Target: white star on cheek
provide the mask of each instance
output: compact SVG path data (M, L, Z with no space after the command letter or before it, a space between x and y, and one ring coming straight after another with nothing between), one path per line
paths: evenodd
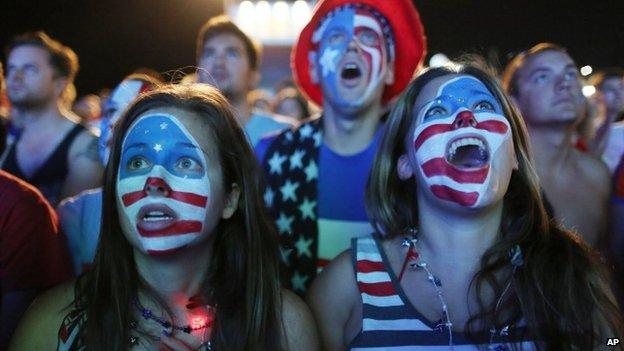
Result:
M339 52L338 50L334 50L327 48L323 53L323 54L320 60L320 64L322 67L322 75L324 76L326 75L330 72L334 72L336 69L336 62L335 58L338 56Z
M165 122L162 122L160 125L160 129L163 130L167 128L168 126L169 125Z
M154 145L153 149L157 152L159 152L163 150L162 145L157 143L157 144Z

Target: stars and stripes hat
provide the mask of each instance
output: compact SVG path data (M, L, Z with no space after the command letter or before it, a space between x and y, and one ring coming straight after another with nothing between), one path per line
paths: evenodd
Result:
M426 54L426 39L420 17L411 0L321 0L314 9L310 20L301 32L291 54L291 65L295 81L306 97L321 106L323 101L321 88L319 84L313 82L310 73L310 52L315 51L318 43L313 41L314 34L321 23L331 12L340 7L347 5L364 5L376 11L386 19L394 38L389 44L393 46L394 56L394 82L385 87L382 98L382 103L385 104L401 93L412 77L416 68L420 65ZM388 32L384 30L384 36Z

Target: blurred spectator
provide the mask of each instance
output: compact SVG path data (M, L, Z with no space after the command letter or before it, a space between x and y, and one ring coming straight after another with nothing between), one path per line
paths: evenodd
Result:
M92 94L88 94L78 99L73 105L72 111L78 115L81 119L84 124L91 126L96 123L98 123L101 114L100 99L98 95Z
M65 109L63 97L67 89L71 85L78 70L78 58L72 50L40 31L17 36L7 48L7 87L8 97L11 103L11 119L20 125L21 131L9 150L2 164L2 169L32 184L39 189L52 205L56 205L62 198L74 195L83 190L101 185L102 169L97 156L97 138L81 125L78 116Z
M210 19L200 30L197 40L197 50L198 82L214 85L226 96L234 109L236 118L243 127L252 146L256 144L262 136L288 128L294 125L297 121L283 117L278 117L252 110L247 98L248 93L255 88L260 78L259 65L261 54L261 47L244 33L227 16L218 16Z
M256 89L248 92L247 98L249 105L254 109L261 111L265 113L271 113L271 94L267 91L263 89Z
M73 276L69 257L64 239L60 234L56 214L38 190L25 182L5 172L0 170L0 350L4 350L16 325L30 303L41 290L69 279ZM6 133L4 125L0 123L0 137ZM4 151L0 142L0 153Z
M554 212L554 217L561 221L566 227L576 232L588 243L593 246L604 244L606 229L610 180L608 169L597 159L574 148L572 144L572 138L576 131L576 126L585 110L585 100L582 94L578 68L565 49L555 44L541 43L513 58L505 70L503 81L505 88L522 113L528 129L534 152L535 167L541 181L545 195Z
M62 229L67 238L70 251L73 261L75 274L79 274L91 265L94 257L100 231L100 222L102 210L102 188L97 188L84 191L76 196L63 200L57 209ZM107 164L113 135L113 127L124 111L141 93L151 90L162 82L143 74L131 74L125 78L112 92L105 106L100 124L99 151L100 160L105 168Z
M288 116L300 121L309 117L310 113L308 107L308 102L299 92L296 88L284 88L276 94L273 104L273 112L280 115Z
M598 155L602 155L602 158L613 174L624 152L624 109L624 70L617 68L601 71L592 76L590 83L595 86L596 90L595 98L604 110L604 119L596 127L596 139Z

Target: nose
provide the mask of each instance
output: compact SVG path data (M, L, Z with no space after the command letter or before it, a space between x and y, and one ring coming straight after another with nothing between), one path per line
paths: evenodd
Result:
M460 128L475 127L477 126L477 122L475 118L473 113L470 111L466 110L459 113L452 124L452 130L455 130Z
M161 178L149 177L146 181L143 191L149 195L154 195L159 196L168 197L171 192L171 189L167 183Z

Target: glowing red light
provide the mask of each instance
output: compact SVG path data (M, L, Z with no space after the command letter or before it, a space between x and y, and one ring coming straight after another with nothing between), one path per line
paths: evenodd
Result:
M191 327L194 329L196 329L204 327L206 323L205 324L205 319L202 317L193 317L192 321L191 322Z

